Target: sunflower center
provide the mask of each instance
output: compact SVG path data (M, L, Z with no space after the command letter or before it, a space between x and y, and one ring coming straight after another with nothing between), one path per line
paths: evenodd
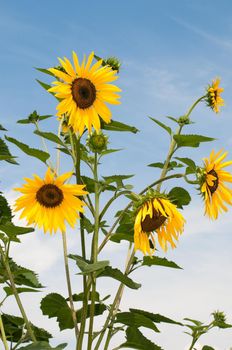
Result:
M52 184L47 184L43 186L37 191L36 196L37 201L43 206L47 207L48 208L52 208L56 207L62 203L63 199L64 198L63 193L56 185Z
M212 195L216 190L217 190L219 182L218 175L214 169L213 169L209 172L208 173L208 174L213 175L215 178L215 180L213 180L213 185L211 186L208 185L208 187Z
M143 232L147 232L148 233L153 231L157 229L166 221L166 217L164 216L158 211L153 209L153 216L147 215L141 223L142 228Z
M94 85L89 79L83 78L78 78L73 81L72 86L72 95L74 100L79 108L84 109L88 108L93 105L94 100L95 102L96 96L96 89Z

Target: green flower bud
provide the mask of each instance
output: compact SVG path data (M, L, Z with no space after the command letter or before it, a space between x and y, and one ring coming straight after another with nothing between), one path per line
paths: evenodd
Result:
M111 66L112 70L116 70L119 74L119 70L121 66L121 63L119 59L115 57L111 57L107 58L105 61L104 59L105 64Z
M226 317L224 313L225 312L218 311L218 310L214 312L213 311L212 315L214 319L214 323L215 325L220 327L222 325L226 323Z
M96 152L100 154L103 151L107 149L108 139L108 137L101 132L99 134L95 132L88 136L87 143L88 146L92 152Z

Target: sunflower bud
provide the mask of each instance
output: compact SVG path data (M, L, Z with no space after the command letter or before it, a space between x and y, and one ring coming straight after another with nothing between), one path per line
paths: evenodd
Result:
M188 116L183 116L179 117L178 121L179 125L187 125L191 123L191 122Z
M218 311L213 312L212 315L214 319L214 323L215 325L220 327L222 325L226 323L226 317L224 313L220 311L216 310Z
M90 149L92 152L96 152L100 154L103 151L107 149L108 139L108 137L101 132L98 134L95 132L90 135L89 136L87 140L87 144Z
M119 59L115 57L110 57L105 60L104 61L105 65L109 65L112 69L113 70L117 71L118 74L121 66L121 63Z

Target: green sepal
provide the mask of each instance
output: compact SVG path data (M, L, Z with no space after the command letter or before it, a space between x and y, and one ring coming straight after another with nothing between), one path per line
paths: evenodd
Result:
M14 144L19 148L25 153L30 156L34 157L40 160L46 164L47 159L51 156L47 153L41 150L36 149L32 148L31 148L27 145L11 137L9 137L5 136L6 140Z
M182 208L190 203L191 199L191 197L188 191L181 187L174 187L168 194L168 196L172 202L173 203L177 206L177 207L182 209Z
M175 262L167 260L166 258L162 258L157 256L144 256L143 259L142 266L161 266L165 267L179 269L183 269L175 263Z

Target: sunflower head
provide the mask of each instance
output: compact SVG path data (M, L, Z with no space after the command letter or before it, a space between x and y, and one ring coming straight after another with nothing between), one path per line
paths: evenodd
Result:
M151 255L154 253L156 244L156 236L157 234L158 241L162 249L166 252L169 243L173 249L176 247L175 242L183 231L185 221L183 217L177 209L177 207L163 194L158 193L154 191L150 191L147 195L143 197L137 207L134 228L134 236L135 250L139 249L145 254Z
M58 80L52 83L56 85L48 90L56 94L54 95L61 100L57 107L58 112L57 113L58 117L64 116L64 115L68 117L68 124L73 127L74 131L79 133L81 136L86 127L90 134L93 127L98 132L100 129L100 118L102 118L105 123L109 123L111 120L111 112L107 105L108 104L119 104L120 95L117 93L121 91L117 86L110 84L118 78L116 70L113 70L109 64L102 66L102 59L92 65L94 55L93 51L86 60L85 56L81 64L75 52L73 52L73 64L65 57L59 60L62 69L58 68L50 68L49 70Z
M224 184L227 182L232 182L232 176L229 172L224 170L225 167L232 165L232 161L223 162L228 153L221 150L216 154L213 150L208 158L204 158L204 166L199 173L198 177L200 188L200 192L203 197L205 206L205 215L212 219L217 219L219 213L223 212L228 210L225 204L232 204L232 190Z
M97 133L98 132L93 132L92 134L88 136L87 140L87 144L92 152L96 152L100 154L102 152L107 149L108 139L108 137L101 132Z
M79 185L65 184L65 181L69 179L72 175L72 171L56 177L49 167L43 180L38 175L34 175L34 179L25 178L26 182L21 188L14 189L22 193L22 196L17 199L15 203L15 211L23 210L22 211L20 218L24 218L28 221L28 225L33 224L38 225L39 228L43 228L44 232L49 231L51 234L60 229L63 233L66 229L66 222L73 228L79 215L79 212L83 212L84 202L79 198L78 198L88 193L84 190L85 185Z
M220 96L224 89L219 86L220 82L220 80L219 78L215 78L217 79L213 80L212 84L208 86L207 91L206 97L206 101L209 107L216 113L220 112L219 111L219 107L224 106L224 101L222 97Z

